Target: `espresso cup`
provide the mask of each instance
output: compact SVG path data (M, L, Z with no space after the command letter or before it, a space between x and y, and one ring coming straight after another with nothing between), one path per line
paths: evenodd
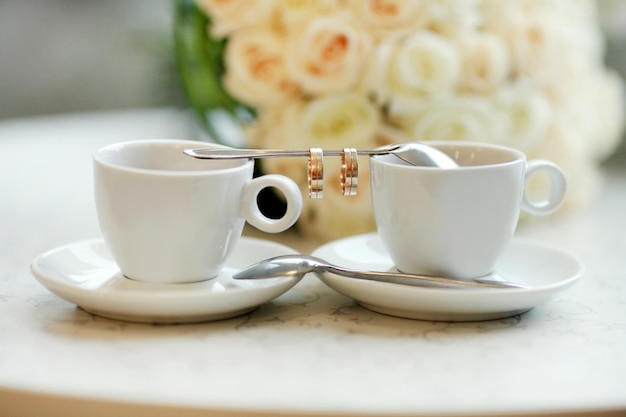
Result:
M551 162L540 160L527 161L525 154L515 149L489 144L461 142L427 142L451 157L459 164L458 168L443 169L434 167L411 166L392 155L370 157L372 203L378 233L396 268L406 273L447 276L462 279L472 279L493 273L497 261L514 235L521 210L537 215L547 215L558 209L566 194L566 179L562 170ZM546 173L550 180L549 192L543 201L532 201L527 197L525 187L529 177L540 172Z
M294 224L301 213L302 197L298 187L291 179L278 175L269 175L253 178L253 160L199 160L183 154L184 149L221 146L201 142L177 140L146 140L120 143L104 147L93 155L95 200L98 218L104 241L123 274L133 280L157 283L185 283L201 281L217 276L240 238L246 221L264 232L273 233L281 232ZM274 187L285 196L286 211L280 219L267 218L259 209L257 199L259 192L268 187Z

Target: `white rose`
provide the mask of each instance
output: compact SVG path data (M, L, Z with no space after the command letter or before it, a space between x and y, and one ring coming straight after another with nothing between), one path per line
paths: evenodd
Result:
M233 32L242 28L257 25L269 24L274 8L274 0L197 0L198 7L206 13L211 19L211 35L217 38L225 37Z
M255 123L246 124L246 135L248 139L246 145L250 148L286 148L288 143L283 139L284 133L284 129L285 119L290 116L288 109L293 107L289 102L284 105L259 109L256 115Z
M575 87L576 80L588 73L591 68L600 64L603 48L602 37L598 26L591 20L580 17L572 21L577 13L564 13L565 8L577 9L577 3L569 2L522 2L513 6L508 2L488 2L485 11L485 30L495 33L504 40L510 50L511 68L512 74L530 78L535 82L557 91Z
M362 82L365 90L370 93L379 105L386 105L390 99L392 94L391 76L390 73L391 68L390 63L396 51L396 45L395 36L390 39L377 45L367 60L365 72Z
M226 88L233 96L250 105L257 106L262 106L279 103L297 94L297 86L288 78L284 58L284 40L274 33L263 28L255 28L253 29L243 29L233 34L227 45L225 56L226 73L224 77L224 84Z
M593 131L591 143L593 157L600 159L607 157L615 148L618 144L624 133L626 100L623 80L614 71L608 71L604 72L599 72L596 77L593 77L590 83L589 95L590 99L588 116L592 116Z
M459 47L462 69L460 79L460 87L471 92L488 92L500 86L505 80L508 74L509 69L508 52L506 46L501 38L489 33L478 33L464 38L459 41Z
M348 5L363 23L370 32L380 39L386 36L402 34L406 34L421 28L425 27L428 19L428 12L427 8L428 4L426 1L404 0L385 0L375 1L349 0Z
M598 171L588 153L587 140L585 133L579 130L569 117L557 117L552 120L551 125L544 139L533 148L527 152L528 159L547 159L559 165L564 172L568 181L568 190L563 208L585 205L592 199L598 184ZM529 179L526 189L527 194L531 200L541 200L548 195L550 183L547 175L533 175Z
M543 140L527 151L528 158L536 158L547 159L565 167L574 161L578 161L588 159L588 153L587 140L585 132L581 131L576 123L572 123L571 118L563 114L556 113L552 119L549 127Z
M477 0L428 0L429 26L432 30L449 37L461 37L471 32L475 32L481 23L481 16L478 8L481 3Z
M552 105L541 91L526 82L512 85L506 85L496 94L496 102L504 112L504 116L508 118L507 128L503 135L503 139L507 145L526 151L530 149L536 144L543 140L551 122L552 114Z
M477 96L453 96L420 103L416 102L404 111L404 122L408 124L414 140L426 141L431 140L448 140L494 142L501 142L506 128L506 117L487 99ZM409 119L411 109L417 111Z
M328 96L306 102L290 115L287 124L290 135L290 147L303 147L318 146L324 148L351 147L360 148L371 141L376 131L379 120L379 114L376 108L364 95L356 94L342 94L340 95Z
M442 37L426 31L420 31L399 40L392 39L381 44L376 51L373 64L367 78L371 89L376 95L379 101L386 102L395 96L402 95L440 95L448 93L456 87L459 78L460 68L459 56L457 50L449 41Z
M285 54L287 68L290 74L299 84L304 91L315 94L342 91L347 91L359 83L371 45L371 38L348 14L338 14L327 16L321 16L309 21L307 25L290 32Z
M570 24L563 24L559 29L559 43L560 53L557 57L559 62L553 65L560 65L557 69L558 73L551 83L544 83L544 88L550 92L551 98L561 105L573 99L577 101L576 95L580 93L581 83L594 78L597 72L603 65L604 46L602 37L598 27L587 24L581 24L574 26Z
M557 120L562 124L575 129L577 134L568 139L572 142L577 139L581 142L579 146L583 149L586 158L591 161L598 161L609 155L619 143L623 133L625 113L624 85L614 72L599 71L580 81L574 91L570 92L569 99L558 104Z

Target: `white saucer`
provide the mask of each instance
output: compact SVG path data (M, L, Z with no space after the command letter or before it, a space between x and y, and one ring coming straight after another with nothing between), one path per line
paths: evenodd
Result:
M385 314L414 319L441 321L474 321L498 319L523 313L540 304L547 302L572 285L583 275L584 267L577 258L563 250L528 240L515 238L497 264L497 273L502 279L528 285L529 289L463 289L408 286L347 278L329 273L319 275L322 281L335 290L355 300L365 308ZM323 245L311 254L343 267L366 270L387 271L394 269L392 262L377 234L366 234L342 239Z
M300 280L290 277L251 281L237 281L231 278L234 273L262 259L274 256L297 253L292 249L283 245L259 239L242 237L219 277L204 282L185 284L154 284L130 280L122 275L102 240L81 241L53 249L35 258L31 264L31 270L40 283L57 295L91 313L104 317L128 321L156 323L176 323L210 321L228 318L244 314L284 293Z

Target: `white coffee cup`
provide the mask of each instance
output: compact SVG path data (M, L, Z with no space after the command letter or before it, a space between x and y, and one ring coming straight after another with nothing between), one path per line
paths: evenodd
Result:
M266 175L253 179L253 160L212 161L196 159L183 154L184 149L204 147L221 147L203 142L164 139L127 142L107 146L94 153L94 183L97 214L104 240L123 274L134 280L159 283L183 283L207 280L218 274L241 237L245 221L263 231L271 233L281 232L294 224L300 215L302 207L302 197L298 187L291 179L278 175ZM278 219L271 219L262 214L258 206L257 197L260 191L268 187L273 187L283 194L287 203L285 215Z
M427 142L450 156L461 166L451 169L411 166L391 155L371 157L371 188L373 208L378 234L398 270L407 273L448 276L463 279L472 279L492 273L498 259L514 235L521 210L537 215L545 215L554 212L563 202L567 189L565 175L557 165L543 160L526 161L526 157L522 152L509 148L489 144L462 142ZM527 179L536 172L544 172L550 177L550 192L544 201L531 201L526 197L525 187Z

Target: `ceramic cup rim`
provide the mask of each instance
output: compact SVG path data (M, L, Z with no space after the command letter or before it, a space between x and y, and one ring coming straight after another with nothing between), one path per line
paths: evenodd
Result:
M141 140L133 140L114 143L105 146L99 149L92 154L94 162L109 169L132 174L136 174L158 176L178 176L183 177L204 176L221 175L233 172L244 170L255 162L252 160L233 160L215 161L203 160L202 163L212 167L206 168L194 168L181 170L154 168L138 167L123 163L115 159L113 152L118 151L123 148L143 148L149 145L180 145L191 148L200 146L210 148L227 148L229 147L213 143L180 139L145 139ZM191 159L191 156L186 156Z
M389 154L372 156L372 161L398 169L402 170L445 171L463 171L493 169L499 167L504 167L526 161L527 157L522 151L502 145L484 142L438 141L424 141L420 143L442 150L449 148L471 148L482 149L499 152L503 155L507 154L509 157L499 162L490 162L473 165L459 165L459 167L447 168L409 165L400 161L388 161ZM453 155L451 155L455 159Z

